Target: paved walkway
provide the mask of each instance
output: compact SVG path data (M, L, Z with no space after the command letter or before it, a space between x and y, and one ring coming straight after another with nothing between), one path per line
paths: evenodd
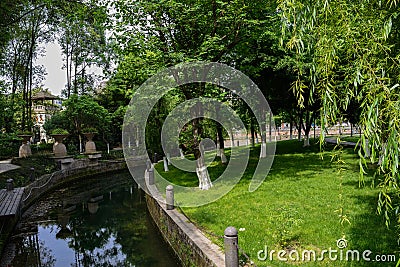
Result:
M340 141L340 144L344 146L348 146L353 147L357 146L357 143L353 142L344 141ZM325 138L325 142L328 143L337 144L337 138Z
M21 167L13 164L11 164L11 159L6 160L0 161L0 173L1 173L15 169L19 168Z

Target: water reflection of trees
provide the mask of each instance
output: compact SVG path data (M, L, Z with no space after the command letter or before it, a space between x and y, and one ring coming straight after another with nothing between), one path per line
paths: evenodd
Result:
M138 198L142 197L136 189L133 194L126 192L121 192L118 194L113 194L112 198L100 202L97 214L90 214L87 210L77 212L76 216L71 216L68 224L71 234L68 239L68 246L75 251L76 259L76 266L125 266L128 262L132 265L142 265L150 262L150 258L144 254L142 244L147 236L146 217L143 208L144 202L140 203Z
M52 253L51 249L45 245L44 241L39 241L37 232L34 234L32 234L24 238L20 238L16 243L20 245L16 246L17 250L15 252L18 257L15 257L12 263L12 266L19 266L42 267L51 267L55 266L56 259Z
M148 223L143 192L136 188L132 188L130 183L126 183L126 177L118 181L119 177L114 177L112 182L99 179L90 182L86 181L81 184L73 184L66 188L55 191L50 197L59 199L58 203L52 203L52 208L48 209L49 201L43 200L36 209L42 209L41 205L47 206L48 211L42 217L52 221L45 223L40 222L40 226L50 227L51 231L57 238L65 241L68 247L74 251L75 259L71 266L157 266L157 259L152 258L152 247L149 248L148 238L149 234L147 227ZM19 246L20 250L16 253L12 266L56 266L56 257L50 247L42 241L39 244L37 221L42 220L34 217L31 221L28 217L30 227L34 226L35 229L22 230ZM99 209L88 210L87 202L94 197L103 195L103 199L97 203ZM65 204L69 207L76 206L75 210L65 209ZM34 232L33 236L26 234Z

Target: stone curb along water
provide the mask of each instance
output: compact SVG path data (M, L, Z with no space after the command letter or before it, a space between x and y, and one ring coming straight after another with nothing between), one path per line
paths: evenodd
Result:
M146 178L147 187L151 195L146 195L146 200L149 212L154 221L167 243L171 246L178 257L180 259L183 266L207 267L212 266L221 267L225 266L225 257L220 247L213 243L193 224L189 222L189 219L175 209L171 210L168 210L165 204L158 201L162 196L155 185L149 185Z

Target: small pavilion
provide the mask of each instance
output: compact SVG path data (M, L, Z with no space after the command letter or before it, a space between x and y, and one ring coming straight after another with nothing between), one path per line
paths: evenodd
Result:
M34 142L47 142L48 138L47 134L43 127L44 123L51 118L53 114L61 109L61 102L59 97L53 95L47 90L41 90L32 96L33 107L34 121L34 132L35 136L34 138Z

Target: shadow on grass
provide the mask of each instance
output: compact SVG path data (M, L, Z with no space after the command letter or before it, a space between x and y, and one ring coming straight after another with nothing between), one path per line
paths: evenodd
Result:
M303 147L301 142L294 140L286 141L278 142L274 159L270 172L271 175L267 176L266 180L279 178L283 176L287 179L297 180L306 178L307 176L311 177L321 172L321 170L332 165L330 158L322 158L320 154L320 148L318 144L311 145L310 147ZM241 180L241 182L249 182L252 178L255 169L257 165L260 152L260 146L251 149L250 154L250 159L246 171ZM328 148L333 150L333 145Z
M395 262L378 262L374 259L376 255L396 255L396 260L399 260L399 251L398 246L396 246L398 238L395 227L395 220L394 215L391 219L391 223L388 229L385 225L385 219L383 215L378 215L376 211L377 203L377 196L365 195L359 195L355 196L351 196L356 204L362 207L362 211L357 213L352 220L352 223L348 230L349 236L349 241L347 249L358 250L360 254L360 262L353 261L346 264L346 266L396 266ZM362 260L362 253L368 250L372 252L368 257L372 260L369 262Z

